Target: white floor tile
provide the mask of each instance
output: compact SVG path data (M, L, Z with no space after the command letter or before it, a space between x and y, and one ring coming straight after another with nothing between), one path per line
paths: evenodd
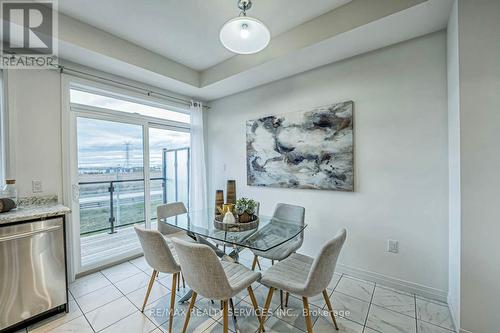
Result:
M115 283L121 280L131 277L131 276L141 272L141 270L129 262L124 262L124 263L105 269L101 271L103 275L105 275L111 282Z
M372 303L400 313L414 317L416 316L415 309L415 297L399 293L388 289L383 288L376 286L374 293Z
M417 318L424 321L450 330L454 330L454 327L449 309L446 305L437 303L430 301L417 298L416 302L417 310Z
M76 301L84 313L87 313L123 296L123 295L114 285L110 285L90 293L76 299Z
M166 296L170 294L170 292L167 288L157 281L155 281L151 290L147 303L148 305L152 303L162 297ZM141 309L143 305L145 296L147 291L148 287L146 286L132 292L126 295L126 296L137 308Z
M304 332L295 327L273 316L274 317L269 317L269 318L265 323L264 327L266 331L266 333L279 333L283 332L298 333L302 333Z
M351 321L353 321L359 324L364 325L368 314L369 307L369 303L360 300L347 295L343 294L339 292L334 292L330 298L333 310L337 312L338 317L343 317ZM324 309L327 310L326 306Z
M335 290L364 301L370 302L371 300L375 285L375 284L370 282L350 277L343 275L338 284Z
M288 306L289 307L285 308L285 312L280 312L279 306L274 312L273 316L284 321L293 326L301 330L306 331L306 323L304 313L304 309L302 299L300 300L294 297L290 297L289 300ZM310 305L309 306L311 313L311 319L313 326L316 321L320 315L321 308Z
M139 257L129 261L131 263L138 268L144 271L148 271L151 269L152 269L146 261L145 257L144 256L140 256L142 257Z
M53 329L54 330L48 331L51 333L92 333L94 332L89 324L85 318L85 317L81 316Z
M418 331L418 333L449 333L453 332L453 331L428 323L424 322L419 320L417 323Z
M336 318L337 323L339 328L339 332L346 333L363 333L363 325L354 322L346 319L340 318ZM321 315L318 319L313 327L314 333L328 333L335 332L335 328L333 322L330 317L325 316Z
M372 304L369 312L367 321L366 326L375 330L385 333L416 333L416 319L396 312L391 311L373 304Z
M327 288L333 290L334 290L340 280L342 276L341 274L335 273L334 273L333 277Z
M152 331L157 328L145 315L139 312L136 312L131 315L123 319L103 330L102 333L123 333L127 332L140 333L147 333Z
M94 291L98 289L102 288L111 284L111 282L99 272L94 273L78 279L74 282L69 285L69 289L73 296L73 297L77 298Z
M122 293L127 294L140 288L148 285L150 278L150 276L149 276L143 272L134 275L130 277L115 283L115 285Z
M86 314L86 316L95 331L99 331L115 323L133 313L138 311L136 307L127 299L124 297L122 297L101 307Z

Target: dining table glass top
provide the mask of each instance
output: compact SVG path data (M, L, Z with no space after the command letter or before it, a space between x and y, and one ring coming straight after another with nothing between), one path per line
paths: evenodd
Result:
M157 223L164 223L184 230L190 234L195 236L199 236L218 242L233 246L237 246L262 251L268 251L296 238L301 234L307 225L300 225L293 221L275 217L259 214L259 223L256 229L245 231L223 231L215 227L214 221L215 217L214 210L207 209L202 211L194 211L161 220Z

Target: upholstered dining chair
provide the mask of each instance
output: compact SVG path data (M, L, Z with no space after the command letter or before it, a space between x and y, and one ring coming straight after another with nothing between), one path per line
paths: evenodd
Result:
M185 214L188 212L183 202L175 202L171 203L163 204L157 206L157 212L158 226L157 224L158 231L169 238L172 237L183 237L186 241L188 237L185 231L180 228L170 225L166 223L159 223L163 220L180 215Z
M185 231L181 229L166 223L162 223L162 221L179 215L186 214L188 212L183 202L175 202L171 203L163 204L157 206L157 225L158 231L166 237L168 243L173 247L170 242L173 237L181 238L187 241L195 241L190 237L189 237ZM182 280L183 287L185 287L185 283L182 272L181 274L177 275L177 290L180 290L181 278Z
M333 276L337 260L347 235L347 231L343 228L338 232L336 236L325 244L321 250L319 255L315 259L301 254L293 253L289 257L270 267L263 275L261 279L261 283L270 288L264 307L264 315L268 312L271 303L274 290L279 289L302 297L307 330L308 333L312 333L312 323L309 310L308 298L315 296L322 293L334 324L336 331L338 328L334 313L326 289ZM262 323L260 330L261 332L264 328ZM264 323L265 319L260 322Z
M228 303L232 303L232 298L244 289L247 289L256 312L261 326L262 326L260 311L251 285L261 277L260 273L252 271L242 265L224 261L220 261L213 249L206 245L197 243L187 242L178 238L172 238L186 281L193 291L191 300L182 332L185 333L189 324L190 316L198 294L209 299L222 301L223 317L223 332L228 333Z
M252 268L253 271L257 265L261 266L258 259L260 257L274 261L280 261L286 258L301 247L303 243L303 231L296 238L272 249L268 251L264 251L252 250L254 257ZM305 207L281 203L278 203L273 214L274 219L281 220L303 226L305 222Z
M252 265L252 270L255 270L257 264L262 271L258 258L260 257L270 260L273 265L275 261L281 261L288 257L302 246L304 237L303 231L293 239L268 251L264 251L252 250L254 257ZM273 218L280 219L284 221L302 226L305 224L305 207L281 203L278 203L273 214ZM281 306L283 309L283 291L280 289ZM289 294L287 294L285 304L288 305Z
M140 241L146 261L153 270L145 297L141 312L144 312L145 307L153 285L159 272L170 274L173 274L170 304L169 323L169 332L172 333L172 326L175 300L176 286L181 269L173 245L169 246L169 245L163 235L159 232L155 230L149 230L135 225L134 228Z

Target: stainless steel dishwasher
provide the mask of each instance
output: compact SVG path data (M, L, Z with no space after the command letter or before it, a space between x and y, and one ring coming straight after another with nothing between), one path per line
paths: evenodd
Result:
M62 217L43 220L23 222L0 227L0 331L13 329L50 314L65 311L67 307L66 271L65 256L64 221Z

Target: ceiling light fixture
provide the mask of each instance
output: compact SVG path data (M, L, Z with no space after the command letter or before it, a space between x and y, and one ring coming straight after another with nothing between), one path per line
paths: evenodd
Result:
M270 40L270 33L267 27L262 22L257 19L247 16L245 12L253 6L251 0L238 0L238 7L241 11L238 17L232 19L225 23L220 32L220 40L224 47L235 53L242 54L254 54L264 49L268 44Z

